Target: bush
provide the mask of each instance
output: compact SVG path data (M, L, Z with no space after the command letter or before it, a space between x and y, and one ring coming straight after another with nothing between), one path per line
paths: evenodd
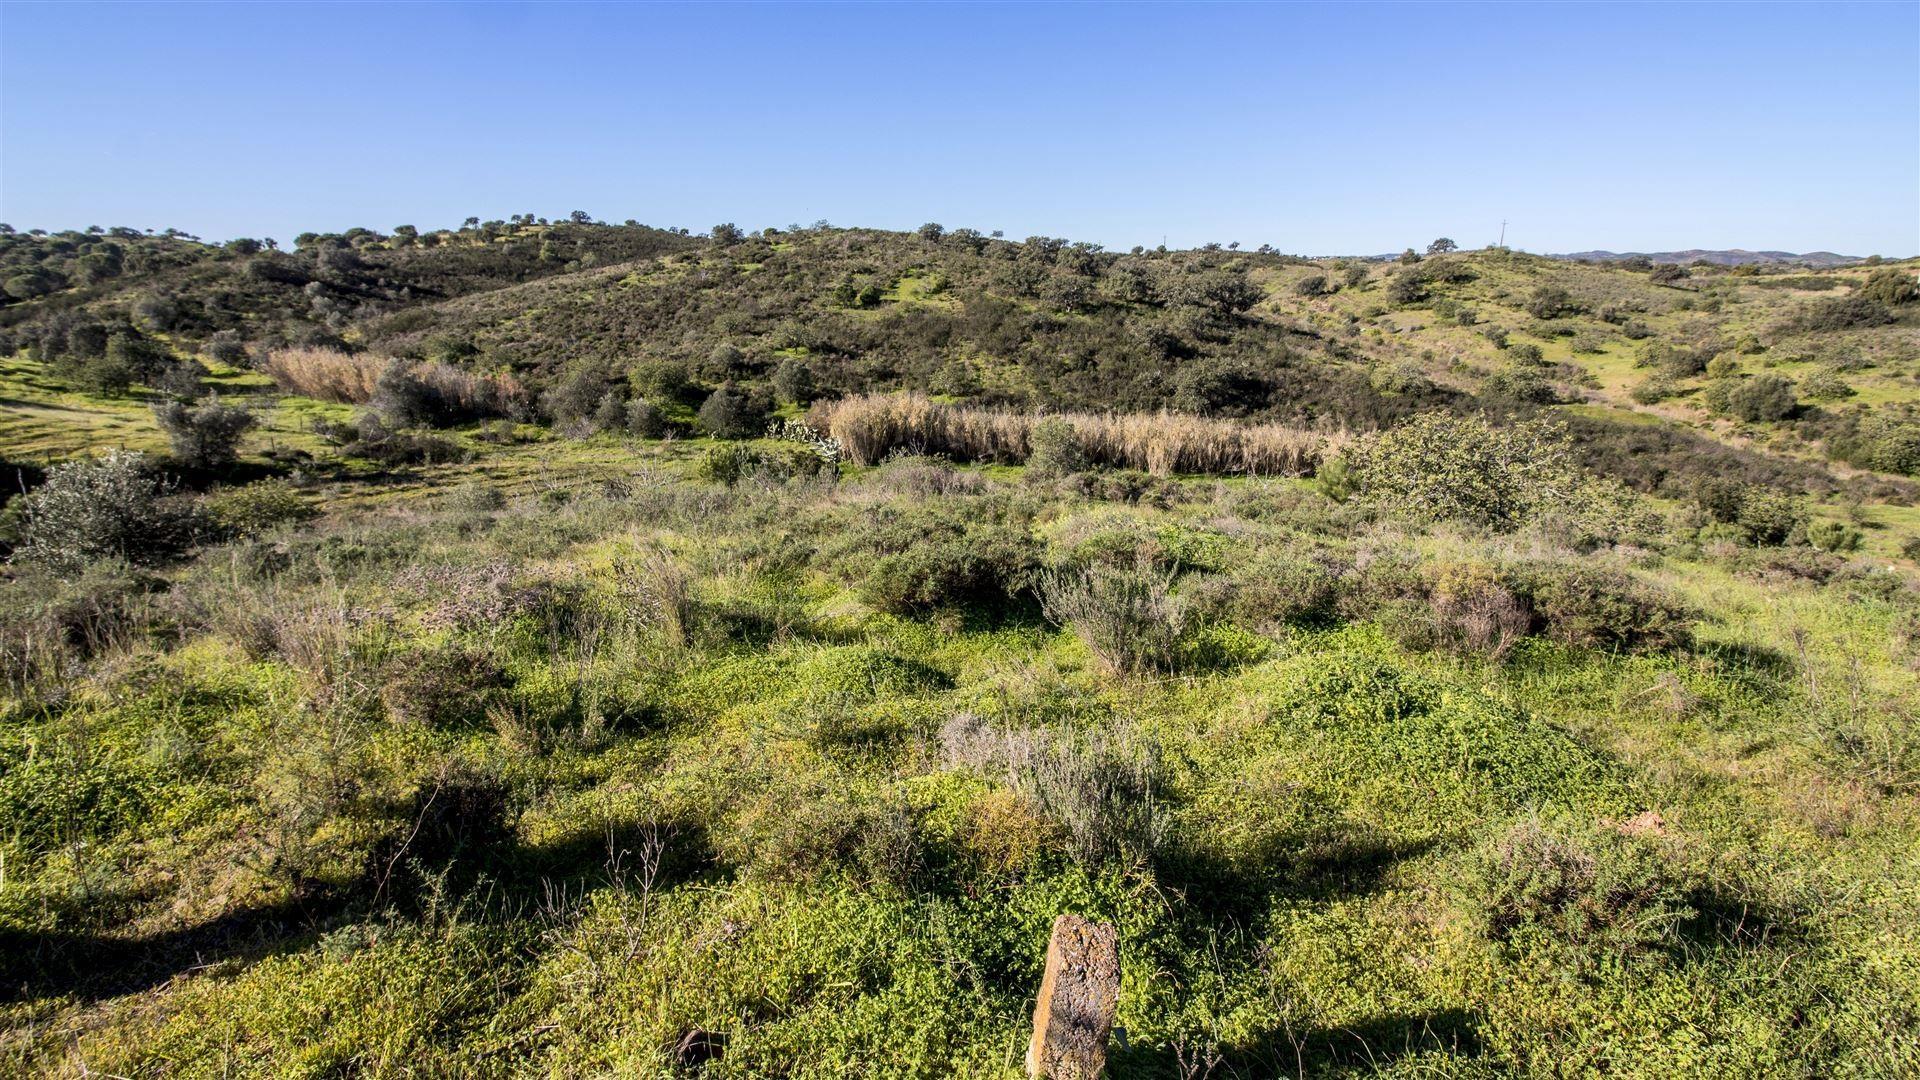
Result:
M1863 292L1847 296L1814 302L1792 322L1791 328L1810 333L1821 333L1884 325L1893 321L1893 315L1885 306Z
M236 459L239 440L257 424L257 418L247 409L223 405L216 399L195 406L176 400L153 404L152 410L161 428L168 436L173 456L189 468L218 468L230 465Z
M1711 410L1748 422L1782 421L1792 415L1797 407L1793 383L1783 376L1769 373L1743 378L1719 379L1709 386L1704 397Z
M935 502L880 522L857 536L840 554L840 561L849 567L866 566L858 587L863 601L880 610L899 615L979 604L1001 605L1028 589L1042 550L1021 521L1008 514L1000 521L992 506L973 500Z
M1801 532L1807 524L1807 511L1802 501L1790 494L1764 485L1715 478L1700 484L1695 494L1695 501L1715 523L1731 527L1740 541L1757 546L1775 546L1784 544Z
M1552 320L1578 311L1568 291L1563 287L1548 285L1542 285L1535 288L1529 296L1525 306L1526 312L1537 319Z
M202 498L201 507L215 529L228 536L253 536L284 524L306 520L314 515L314 511L291 485L281 480L264 480L243 486L222 489Z
M1680 648L1690 643L1695 614L1669 594L1618 569L1587 562L1549 562L1523 569L1521 586L1542 635L1567 645L1601 650L1638 653Z
M1821 520L1807 525L1806 533L1809 544L1819 550L1838 553L1848 553L1858 551L1864 543L1864 534L1860 529L1847 523L1833 520Z
M712 391L700 408L697 419L702 430L715 437L726 439L749 439L764 434L771 411L770 404L762 394L745 391L729 382Z
M657 407L645 399L636 398L628 401L625 412L625 424L628 434L639 438L656 439L664 437L671 429L665 414Z
M1418 520L1458 519L1501 527L1511 527L1552 506L1579 499L1585 486L1563 429L1542 420L1496 428L1485 420L1428 412L1392 430L1363 437L1346 454L1358 493L1390 510Z
M396 722L431 728L442 728L482 721L508 681L500 668L486 653L455 646L412 649L388 661L381 672L380 695L389 717Z
M1055 571L1041 577L1038 590L1046 616L1056 624L1072 628L1105 667L1114 672L1174 671L1180 662L1180 648L1189 623L1186 604L1173 593L1171 577L1154 571L1094 564L1077 570Z
M1889 307L1895 307L1920 300L1920 284L1911 272L1893 268L1886 268L1875 271L1860 288L1859 295L1875 303Z
M1824 366L1807 375L1800 383L1800 393L1809 400L1819 402L1837 401L1854 395L1855 391L1845 380L1838 369L1832 366Z
M805 361L796 357L789 357L781 363L774 373L772 384L775 394L781 399L804 407L813 400L816 390L813 370Z
M1326 276L1316 273L1307 275L1295 283L1294 290L1296 294L1304 297L1313 298L1327 295L1333 291Z
M45 483L20 499L24 525L16 558L45 565L65 574L75 572L98 560L116 558L137 564L156 561L178 553L192 541L199 521L190 504L154 475L144 455L114 450L97 459L73 461L52 468Z
M1693 915L1686 890L1651 840L1610 827L1574 827L1529 818L1477 847L1469 856L1463 877L1470 915L1478 931L1489 941L1513 948L1569 947L1578 952L1626 955L1673 943L1683 922Z
M1085 470L1089 463L1072 422L1061 417L1049 417L1036 422L1027 435L1029 451L1026 466L1029 475L1040 478L1061 477Z

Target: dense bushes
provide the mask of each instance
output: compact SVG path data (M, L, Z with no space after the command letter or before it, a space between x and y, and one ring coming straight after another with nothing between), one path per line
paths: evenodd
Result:
M1002 603L1026 591L1039 564L1040 549L1017 512L982 501L940 500L911 513L891 512L871 523L871 527L850 538L842 558L866 570L859 582L862 599L880 610L905 614L982 603Z

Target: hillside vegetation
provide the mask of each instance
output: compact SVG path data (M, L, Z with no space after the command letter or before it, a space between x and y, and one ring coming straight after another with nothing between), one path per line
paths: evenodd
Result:
M1920 314L1913 263L1822 268L1583 264L1488 249L1363 262L1219 249L1117 253L1048 239L815 227L703 236L577 220L303 237L293 252L123 231L0 236L0 448L8 480L0 534L0 1072L55 1076L1018 1076L1052 919L1080 912L1118 927L1122 975L1114 1076L1901 1076L1920 1067L1920 510Z

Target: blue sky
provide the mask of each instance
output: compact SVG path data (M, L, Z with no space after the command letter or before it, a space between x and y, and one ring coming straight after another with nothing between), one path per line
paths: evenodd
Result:
M526 212L552 217L582 208L600 218L703 228L726 219L750 227L817 221L905 228L924 222L1091 240L1113 247L1236 241L1308 254L1386 252L1447 235L1468 246L1492 242L1506 218L1509 244L1535 251L1740 247L1897 254L1920 252L1920 5L990 5L44 4L0 3L0 219L19 227L174 226L212 239L411 224L426 228Z

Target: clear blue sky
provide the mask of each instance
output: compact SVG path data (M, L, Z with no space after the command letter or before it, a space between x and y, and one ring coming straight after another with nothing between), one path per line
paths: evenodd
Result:
M704 228L726 219L750 228L811 221L907 228L928 221L1129 246L1237 241L1304 253L1381 253L1447 235L1468 246L1492 242L1506 217L1509 243L1533 251L1734 247L1900 254L1920 252L1920 5L1221 5L1217 6L97 4L0 3L0 219L19 227L174 226L211 239L412 224L426 228L529 211Z

